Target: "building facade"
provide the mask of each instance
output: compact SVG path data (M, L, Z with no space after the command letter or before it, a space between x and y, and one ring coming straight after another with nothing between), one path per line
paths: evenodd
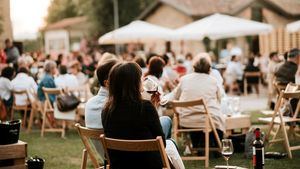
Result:
M222 40L211 42L211 48L220 49L225 47L227 42L230 41L234 45L243 49L245 55L250 55L249 51L256 53L260 52L261 54L266 55L271 51L277 51L282 52L293 47L300 47L300 38L299 33L292 35L285 32L285 26L289 23L300 19L300 0L159 0L150 6L140 15L139 19L155 24L175 29L212 14L216 13L220 13L270 24L276 29L271 34L263 36L242 37ZM176 53L184 54L188 52L195 54L201 51L206 51L202 41L194 42L172 42L172 50ZM166 49L163 44L155 44L157 51L162 52Z
M0 0L0 23L1 27L0 36L0 49L4 47L4 42L6 38L12 39L13 37L12 26L10 14L10 0Z

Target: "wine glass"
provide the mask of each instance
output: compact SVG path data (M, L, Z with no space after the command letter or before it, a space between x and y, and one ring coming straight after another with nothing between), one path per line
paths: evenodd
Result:
M240 99L238 97L234 97L233 100L233 104L232 102L233 106L233 112L236 116L237 115L239 114L240 104Z
M230 139L222 139L222 154L224 157L226 161L227 165L227 169L229 169L228 161L230 157L233 153L233 147L232 140Z
M143 87L146 92L152 95L153 94L154 94L158 92L159 94L163 94L161 93L159 93L159 85L156 81L151 78L147 77L143 82ZM166 97L160 96L160 100L159 104L162 105L163 105L167 104L169 100Z
M154 93L158 92L158 84L152 79L147 77L143 82L143 87L146 92L150 94L154 94Z

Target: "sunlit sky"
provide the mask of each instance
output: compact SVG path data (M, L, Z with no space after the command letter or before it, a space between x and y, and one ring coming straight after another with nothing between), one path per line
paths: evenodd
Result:
M45 24L44 22L44 18L47 14L47 9L50 4L51 0L10 0L11 10L11 18L12 22L14 39L18 40L23 39L30 39L35 38L40 27L41 27Z

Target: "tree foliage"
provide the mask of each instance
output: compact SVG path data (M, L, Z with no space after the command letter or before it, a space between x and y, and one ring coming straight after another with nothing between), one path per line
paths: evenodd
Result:
M48 10L48 15L46 18L46 23L52 23L60 20L64 18L78 16L87 16L89 21L91 24L91 31L90 29L91 36L98 36L109 31L113 30L114 26L114 17L113 0L53 0ZM142 11L151 3L156 0L118 0L119 16L119 25L122 26L127 24L139 16Z
M48 14L45 19L46 23L49 24L59 21L65 18L74 17L79 15L78 10L78 9L74 0L52 0L51 4L48 9Z

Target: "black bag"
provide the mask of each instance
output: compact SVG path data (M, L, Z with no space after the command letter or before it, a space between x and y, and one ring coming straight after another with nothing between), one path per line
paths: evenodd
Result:
M58 95L56 100L58 110L62 112L65 112L70 111L76 109L79 104L80 104L80 100L73 94L72 93L70 94L64 94Z

